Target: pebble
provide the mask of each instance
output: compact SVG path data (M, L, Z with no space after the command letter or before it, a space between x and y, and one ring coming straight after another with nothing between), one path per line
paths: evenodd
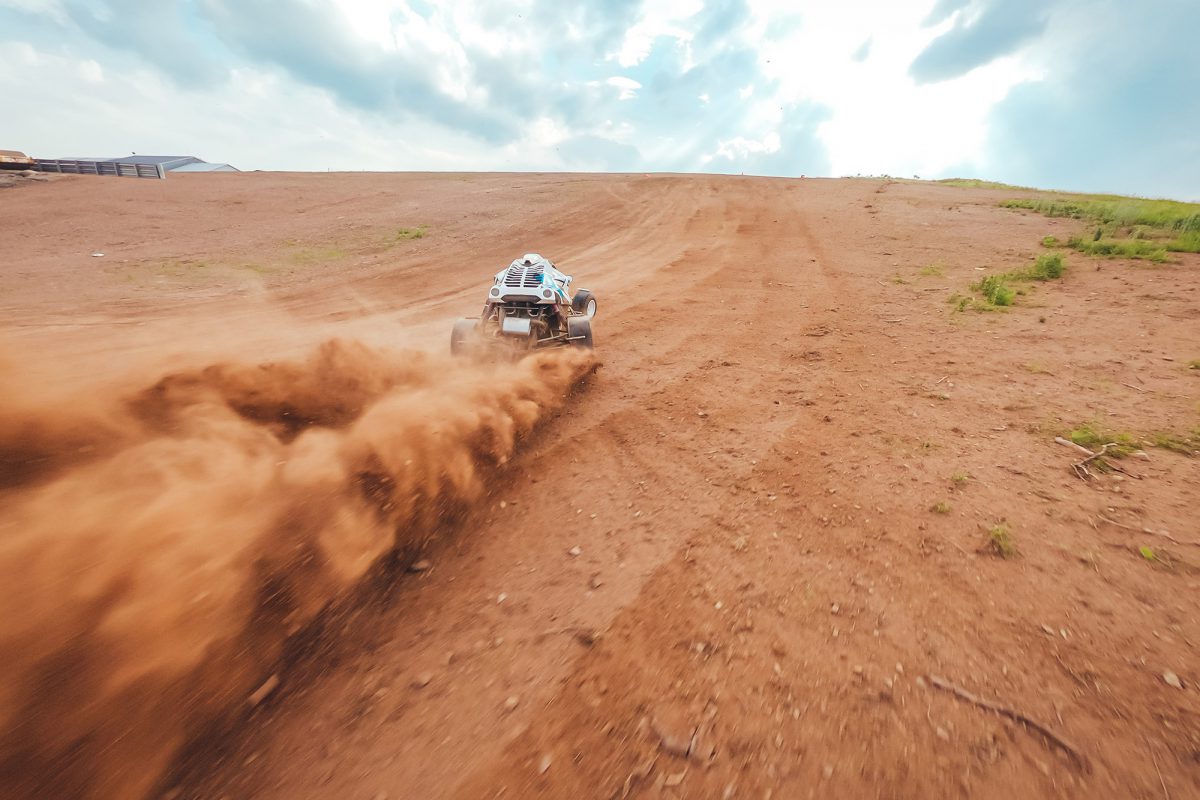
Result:
M578 546L573 546L569 551L568 549L568 554L574 557L581 555L582 549Z
M431 682L433 677L432 673L427 672L423 672L414 677L412 684L413 688L423 688Z
M1182 682L1176 674L1170 671L1165 671L1163 674L1163 678L1166 683L1174 688L1179 689L1183 688Z
M553 759L550 754L546 752L541 758L538 767L538 774L540 775L545 773L549 768Z
M516 709L519 703L519 699L515 694L507 698L504 703L504 709L506 712L510 712Z
M946 729L940 726L937 726L936 731L937 736L945 741L950 741L950 735Z
M429 570L431 567L431 562L427 559L422 559L415 562L409 566L408 571L410 572L417 573Z
M686 770L684 770L679 772L668 775L665 780L664 785L667 787L675 787L681 784L686 774Z
M589 587L592 589L596 589L600 588L603 584L602 579L597 575L593 575L589 580Z

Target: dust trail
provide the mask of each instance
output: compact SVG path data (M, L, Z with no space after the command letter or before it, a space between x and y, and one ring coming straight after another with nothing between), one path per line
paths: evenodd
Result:
M351 586L387 551L419 546L447 515L468 507L486 493L488 472L508 459L516 444L594 366L590 355L572 350L539 354L508 365L466 365L415 353L391 353L331 340L303 361L260 365L221 364L165 376L151 384L49 402L30 389L8 391L0 402L0 797L144 797L189 735L243 701L279 655L287 639Z

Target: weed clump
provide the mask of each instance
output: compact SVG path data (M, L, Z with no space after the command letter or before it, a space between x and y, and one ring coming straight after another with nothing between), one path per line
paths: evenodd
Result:
M1068 247L1089 255L1114 258L1118 257L1162 263L1167 261L1167 248L1152 241L1141 239L1110 239L1102 238L1089 240L1076 236L1068 240Z
M1046 253L1037 257L1033 266L1023 270L1007 273L1002 277L1017 281L1044 281L1061 278L1065 269L1061 253Z
M987 275L970 287L974 290L982 294L988 303L995 306L1011 306L1017 293L1007 284L1005 274Z
M1191 434L1155 433L1150 436L1149 443L1156 448L1164 449L1190 457L1195 457L1200 449L1200 429L1196 429Z
M1046 235L1041 242L1042 246L1048 248L1054 248L1060 246L1060 241L1054 235Z
M988 534L987 548L1000 557L1005 559L1014 557L1017 553L1017 549L1007 525L1000 523L989 529Z
M1081 425L1068 432L1067 437L1073 443L1092 450L1098 450L1106 445L1110 445L1106 452L1106 456L1121 457L1126 456L1138 449L1135 437L1128 433L1114 432L1099 428L1089 423Z
M940 501L931 506L930 510L935 513L942 514L948 514L951 510L951 504L946 501Z
M398 230L395 238L397 241L408 240L413 240L423 238L427 230L427 226L422 225L414 228L402 228Z

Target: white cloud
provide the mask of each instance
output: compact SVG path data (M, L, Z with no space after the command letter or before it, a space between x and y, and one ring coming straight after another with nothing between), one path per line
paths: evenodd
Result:
M104 78L103 71L99 63L94 60L88 59L79 63L78 68L80 77L87 83L92 84L101 82Z
M131 0L0 0L0 89L13 107L37 106L39 113L5 118L5 139L43 156L184 150L249 168L542 169L636 163L640 168L682 170L736 166L784 173L882 173L939 177L952 170L999 176L1018 162L1055 175L1050 145L1034 142L997 150L998 115L1031 88L1043 87L1049 101L1077 96L1076 65L1118 36L1128 11L1115 0L1055 0L1045 5L1048 25L1021 17L1022 8L1042 9L1034 0L970 0L931 27L923 24L937 0L864 0L853 4L806 0L663 0L606 4L558 4L550 0L283 0L271 4L233 0L160 0L135 16ZM1011 46L950 59L932 81L918 84L909 73L918 56L972 19L995 21L997 8L1032 31ZM1183 114L1136 137L1148 143L1189 138ZM1107 87L1136 72L1124 47L1103 63ZM1140 167L1151 193L1169 170L1164 156L1159 167ZM1110 123L1096 133L1101 145L1127 135ZM85 24L93 13L113 18L108 27ZM1189 160L1187 142L1175 148L1174 162ZM1159 25L1181 37L1188 24ZM279 27L266 24L289 11Z
M637 81L627 77L619 76L614 76L608 78L605 82L607 85L615 87L620 91L618 96L620 100L627 100L635 97L637 90L642 89L642 84Z
M61 24L67 20L67 15L60 0L0 0L0 9L7 8L26 13L46 16Z
M936 175L959 165L977 163L984 149L990 111L1017 84L1037 77L1038 72L1018 58L1003 58L962 77L940 83L917 85L907 71L914 58L935 38L953 25L953 16L928 29L921 26L932 2L897 3L876 1L867 3L807 5L801 25L785 39L763 41L758 60L764 77L778 84L773 96L777 105L800 101L817 102L829 110L829 118L820 126L819 135L827 149L833 174L874 173ZM862 63L852 58L866 37L872 37L871 57ZM759 2L753 5L768 19L781 13L779 3Z
M683 44L691 40L692 34L684 23L703 9L703 0L659 0L644 5L638 21L626 31L620 49L608 57L623 67L633 67L645 60L654 44L655 40L661 37L672 38Z
M779 134L775 132L770 132L760 139L753 139L740 136L727 140L720 141L715 151L702 157L702 161L707 164L721 158L734 162L742 161L750 156L777 153L781 148L781 140Z

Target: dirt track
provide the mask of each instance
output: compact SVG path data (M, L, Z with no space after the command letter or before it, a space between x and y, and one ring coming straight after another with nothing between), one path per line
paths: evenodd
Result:
M172 177L162 182L73 177L0 191L0 293L8 351L37 357L48 380L69 384L235 351L252 362L294 353L328 336L442 349L453 318L475 312L491 275L512 256L540 251L598 295L598 372L565 410L523 443L484 507L443 533L427 554L430 569L361 587L292 655L277 692L231 731L200 741L161 785L183 798L621 797L811 797L1186 797L1200 794L1200 594L1200 462L1156 447L1126 466L1141 479L1105 475L1087 484L1070 474L1075 455L1052 439L1085 421L1136 434L1191 431L1200 421L1200 335L1200 256L1152 267L1069 254L1066 278L1036 288L1007 313L956 313L947 301L982 273L1024 266L1046 233L1065 239L1079 224L996 208L1007 193L905 182L652 176L251 174ZM1039 733L930 685L934 675L1040 722L1076 750L1077 759ZM1007 560L987 552L988 528L1005 523L1019 554ZM395 237L423 225L421 239Z

